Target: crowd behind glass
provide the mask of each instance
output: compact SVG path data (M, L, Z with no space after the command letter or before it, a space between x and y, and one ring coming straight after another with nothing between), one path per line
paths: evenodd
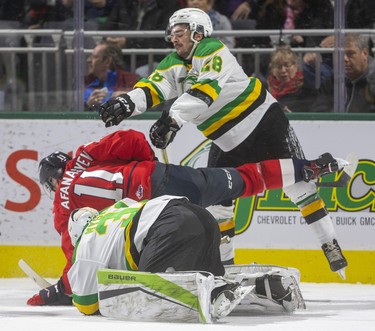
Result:
M174 48L163 39L163 32L170 16L174 11L184 7L196 7L202 9L210 16L216 36L232 50L248 75L259 77L282 105L286 112L331 112L370 113L375 112L375 62L373 58L373 30L375 26L375 0L338 1L322 0L144 0L85 0L80 8L73 0L0 0L0 111L18 112L23 111L52 112L90 110L92 106L131 88L138 79L148 76L164 56ZM334 107L335 75L344 72L344 101L341 108ZM342 67L335 65L337 44L335 40L340 24L344 26ZM318 31L326 30L330 33L294 33L299 30ZM155 37L146 37L143 31L161 32ZM76 66L77 56L81 56L83 67ZM83 88L77 90L76 82L82 82ZM83 26L83 33L77 37L78 28ZM271 34L264 30L277 30L278 34ZM77 15L81 8L83 15ZM139 32L132 35L128 32ZM81 75L83 80L76 79Z

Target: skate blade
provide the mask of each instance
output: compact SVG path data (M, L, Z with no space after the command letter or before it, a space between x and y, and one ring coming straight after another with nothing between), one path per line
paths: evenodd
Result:
M337 271L337 272L342 279L345 280L346 280L346 277L345 268L343 268Z
M337 158L340 170L342 169L345 174L350 178L354 175L358 165L358 156L354 153L350 153L346 158L345 160Z

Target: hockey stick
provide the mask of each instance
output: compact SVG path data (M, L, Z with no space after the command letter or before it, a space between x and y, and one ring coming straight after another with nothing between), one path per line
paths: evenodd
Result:
M163 161L165 164L169 164L169 160L166 148L165 149L161 149L161 153L162 155Z
M354 153L350 153L346 158L345 160L349 162L349 165L344 166L340 177L337 181L331 182L318 182L315 184L319 187L346 187L349 183L351 179L354 175L357 167L358 165L358 158L356 154Z
M26 275L33 280L36 284L40 286L41 289L46 288L52 285L51 283L50 283L37 273L25 260L21 259L20 259L18 263L19 266Z

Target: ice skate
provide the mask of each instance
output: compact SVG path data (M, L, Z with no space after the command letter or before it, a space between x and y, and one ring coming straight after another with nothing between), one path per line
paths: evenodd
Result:
M277 274L267 274L263 276L256 279L256 292L258 295L262 295L273 301L278 303L282 305L286 312L292 312L297 309L306 309L306 305L299 287L297 282L293 276L284 277Z
M242 286L237 283L233 284L228 284L214 290L211 295L211 299L213 306L213 315L215 319L219 319L226 316L240 303L243 298L253 290L254 286Z
M317 179L325 175L332 173L337 172L345 167L350 165L350 162L343 159L338 158L334 158L330 153L326 153L321 155L318 159L310 161L310 164L304 166L302 170L303 179L306 182Z
M326 243L322 245L322 248L327 259L330 265L330 267L333 272L337 272L344 280L346 279L345 270L348 264L347 261L343 255L340 247L336 239L332 239L334 240L331 242Z

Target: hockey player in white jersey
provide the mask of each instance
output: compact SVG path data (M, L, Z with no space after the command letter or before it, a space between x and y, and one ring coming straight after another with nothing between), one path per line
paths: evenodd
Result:
M149 77L138 82L131 91L101 105L99 113L106 126L118 125L123 119L142 113L147 109L172 98L177 97L170 109L150 129L150 139L157 148L165 148L173 139L177 132L184 123L191 122L208 138L213 141L209 158L208 167L238 166L247 162L256 162L273 158L306 158L295 134L278 102L265 88L259 79L247 76L230 51L220 40L210 37L213 29L209 16L197 8L186 8L176 12L171 16L167 30L167 39L171 41L176 51L166 57ZM339 272L343 278L347 262L337 241L337 237L332 220L313 182L307 183L303 182L284 188L284 192L299 208L303 216L321 244L332 271ZM234 235L234 229L232 201L223 201L220 207L214 207L210 209L217 219L222 219L231 230L231 235ZM232 261L233 252L227 258Z
M146 304L150 303L146 310L157 309L156 317L164 312L150 305L155 296L167 295L160 303L184 301L187 314L192 314L195 308L195 303L190 307L186 298L187 292L178 290L168 291L169 284L161 280L153 281L144 273L139 276L151 280L142 283L149 288L140 290L138 285L131 289L119 291L118 297L107 306L105 298L114 297L116 290L108 291L99 298L98 293L97 271L103 269L122 270L151 273L164 273L169 270L175 273L186 271L206 274L211 274L216 277L209 295L210 300L204 321L225 317L245 297L249 300L254 297L258 305L260 298L289 312L301 307L303 300L296 282L291 280L292 276L269 273L257 273L252 285L243 285L224 277L225 270L221 261L219 248L221 236L217 222L207 210L192 203L184 197L164 196L139 202L129 199L123 199L98 213L95 209L86 207L73 211L69 220L69 232L74 248L73 265L68 274L73 294L73 303L83 314L91 315L100 311L99 300L103 301L103 312L118 317L114 311L119 308L121 297L131 292L149 292ZM129 280L137 278L136 273L121 277ZM114 283L115 277L106 279L105 284ZM127 305L134 305L136 298L127 301ZM145 318L141 313L137 315L139 319ZM135 317L126 315L121 312L121 317ZM127 312L132 307L123 307ZM140 306L136 311L142 311Z

